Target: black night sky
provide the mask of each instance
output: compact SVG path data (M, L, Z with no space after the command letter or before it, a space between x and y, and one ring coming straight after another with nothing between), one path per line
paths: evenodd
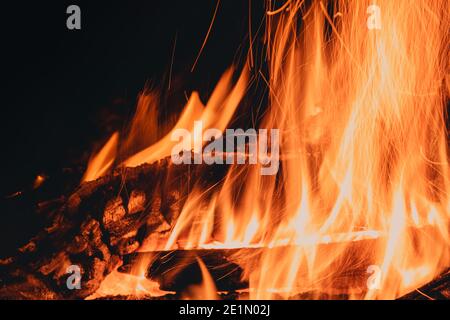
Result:
M86 151L93 139L106 137L108 128L102 128L101 110L110 110L128 116L132 113L138 93L146 86L156 89L163 95L181 95L196 89L207 99L222 72L234 62L244 60L248 42L248 1L221 1L208 41L194 71L190 71L206 34L216 6L216 1L192 1L64 1L52 2L34 1L6 4L2 6L2 73L2 157L7 174L2 183L2 193L11 192L20 187L23 182L38 173L69 165L81 157L77 153ZM82 15L82 30L69 31L66 27L66 8L71 4L79 4ZM253 4L253 29L257 29L261 23L262 1L260 6ZM176 42L171 78L172 86L168 91L169 74L175 38Z
M217 2L208 0L184 1L97 1L32 1L2 3L1 32L2 123L1 128L3 177L0 190L2 199L32 183L38 173L52 176L61 169L85 165L94 145L102 142L115 130L120 129L132 115L139 92L147 87L157 90L163 98L183 102L185 91L198 90L205 101L222 73L232 64L244 61L248 49L249 1L221 1L211 33L194 72L190 70L200 49L211 21ZM36 220L19 212L14 205L12 210L3 210L1 238L10 242L25 240L28 235L17 235L17 229L26 234L38 229ZM81 30L68 30L66 26L66 7L76 3L81 9ZM264 1L254 1L251 5L251 27L255 33L261 25ZM171 69L171 90L167 89Z

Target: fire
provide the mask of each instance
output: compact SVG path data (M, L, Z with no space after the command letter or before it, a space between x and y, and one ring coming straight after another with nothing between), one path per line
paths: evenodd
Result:
M137 261L129 274L120 272L117 270L119 266L104 279L95 293L85 298L88 300L100 298L104 296L115 296L119 295L132 298L132 299L150 297L156 297L163 296L167 294L172 294L172 292L161 290L158 283L147 278L147 266L152 257L148 256Z
M204 300L216 300L218 297L216 288L213 279L209 273L205 265L200 258L196 258L197 262L200 268L201 273L203 281L200 285L193 285L186 291L188 291L183 297L183 299L190 300L190 299L199 300L199 299Z
M116 156L116 152L118 140L118 133L116 132L111 136L107 142L97 154L89 160L88 166L84 175L82 179L83 182L95 180L105 174L112 165Z
M299 0L290 0L277 10L269 3L266 36L268 75L258 72L269 88L269 104L259 127L280 129L280 170L276 176L261 176L261 163L249 166L232 165L219 189L203 190L199 187L191 192L166 244L146 244L141 250L174 250L178 242L185 243L184 248L242 248L239 263L249 284L250 299L290 298L305 292L344 292L351 298L394 299L430 281L450 264L450 189L445 112L447 97L445 82L448 75L448 48L449 2L436 0L400 1L314 1L310 6ZM174 129L183 128L192 131L195 120L203 121L204 127L225 130L247 89L248 77L244 69L236 85L231 89L231 71L225 72L205 108L196 93L192 95ZM134 166L169 156L173 144L167 136L126 160L123 165ZM103 174L111 159L100 154L109 153L115 137L94 160L97 175L87 174L85 179ZM367 29L367 8L375 4L381 9L381 29ZM214 285L200 260L204 281L202 297L213 298ZM245 256L248 248L267 248L256 259ZM378 270L376 286L365 285L371 275L367 271ZM341 276L350 271L362 271L362 279Z

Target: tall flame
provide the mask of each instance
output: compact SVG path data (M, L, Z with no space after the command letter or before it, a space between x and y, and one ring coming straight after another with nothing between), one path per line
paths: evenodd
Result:
M189 248L242 248L239 262L249 283L251 299L288 298L304 292L342 290L352 298L389 299L398 297L430 281L450 264L450 217L449 176L445 114L447 95L444 78L448 74L449 2L436 0L398 1L311 1L290 0L277 11L269 1L266 36L268 75L261 74L269 88L269 106L259 127L281 129L281 165L277 176L260 176L260 164L250 166L232 165L220 189L211 196L199 188L192 190L168 241L160 250L173 249L179 239ZM208 127L225 128L245 91L246 77L242 76L232 91L226 89L231 76L227 72L205 108L199 106L199 99L193 96L176 126L192 130L193 119L204 119ZM127 166L133 166L169 155L171 143L165 138L124 162ZM364 286L343 274L362 269L364 284L371 275L365 271L377 270L380 277L376 286ZM368 7L375 4L381 9L381 29L368 30ZM246 259L248 247L267 247L257 259Z

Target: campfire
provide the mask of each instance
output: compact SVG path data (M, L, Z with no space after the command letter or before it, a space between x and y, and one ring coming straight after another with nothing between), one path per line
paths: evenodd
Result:
M157 91L146 91L140 95L134 116L126 130L115 132L91 157L78 187L56 199L39 202L36 209L50 221L48 225L13 256L0 260L0 299L345 299L450 298L450 181L447 121L449 89L449 2L436 0L320 1L288 0L281 3L267 0L263 33L249 37L249 51L242 64L229 67L204 102L196 91L188 95L185 105L180 105L176 121L159 123ZM46 183L45 176L38 176L33 191ZM152 142L142 146L143 134ZM244 101L252 107L243 108Z

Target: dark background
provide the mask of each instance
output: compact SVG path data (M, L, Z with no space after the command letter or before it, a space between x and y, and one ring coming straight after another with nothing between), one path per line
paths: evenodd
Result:
M2 194L15 191L23 184L23 180L54 168L70 165L79 152L84 152L90 141L103 134L98 117L99 110L108 109L128 115L134 110L137 95L146 85L165 94L181 94L199 90L204 100L208 97L220 76L232 63L244 60L248 44L248 0L221 1L209 39L193 73L190 71L206 34L217 2L211 0L181 1L95 1L33 1L2 4L1 28L2 129L2 151L6 176L2 181ZM71 31L66 28L66 7L75 3L81 7L82 29ZM261 22L262 0L252 4L253 10L253 30L257 29ZM168 90L168 80L175 37L177 37L173 63L171 90Z
M262 22L264 1L254 0L250 7L249 0L221 1L211 33L194 72L190 70L200 49L211 21L217 2L212 0L172 1L106 1L32 1L2 2L0 23L1 41L1 123L2 177L0 185L0 195L3 200L13 193L27 188L38 174L46 174L51 182L62 168L85 166L94 145L105 141L112 131L124 125L133 113L138 93L148 86L164 96L184 97L184 90L189 95L192 90L199 90L204 103L220 76L231 64L244 62L248 48L249 13L254 37ZM19 210L16 203L11 203L8 210L2 210L0 242L20 243L39 228L39 219L29 215L26 210ZM72 3L81 7L81 30L67 30L66 25L66 9ZM171 90L167 89L175 39L176 43L171 76ZM263 33L264 26L258 32Z

